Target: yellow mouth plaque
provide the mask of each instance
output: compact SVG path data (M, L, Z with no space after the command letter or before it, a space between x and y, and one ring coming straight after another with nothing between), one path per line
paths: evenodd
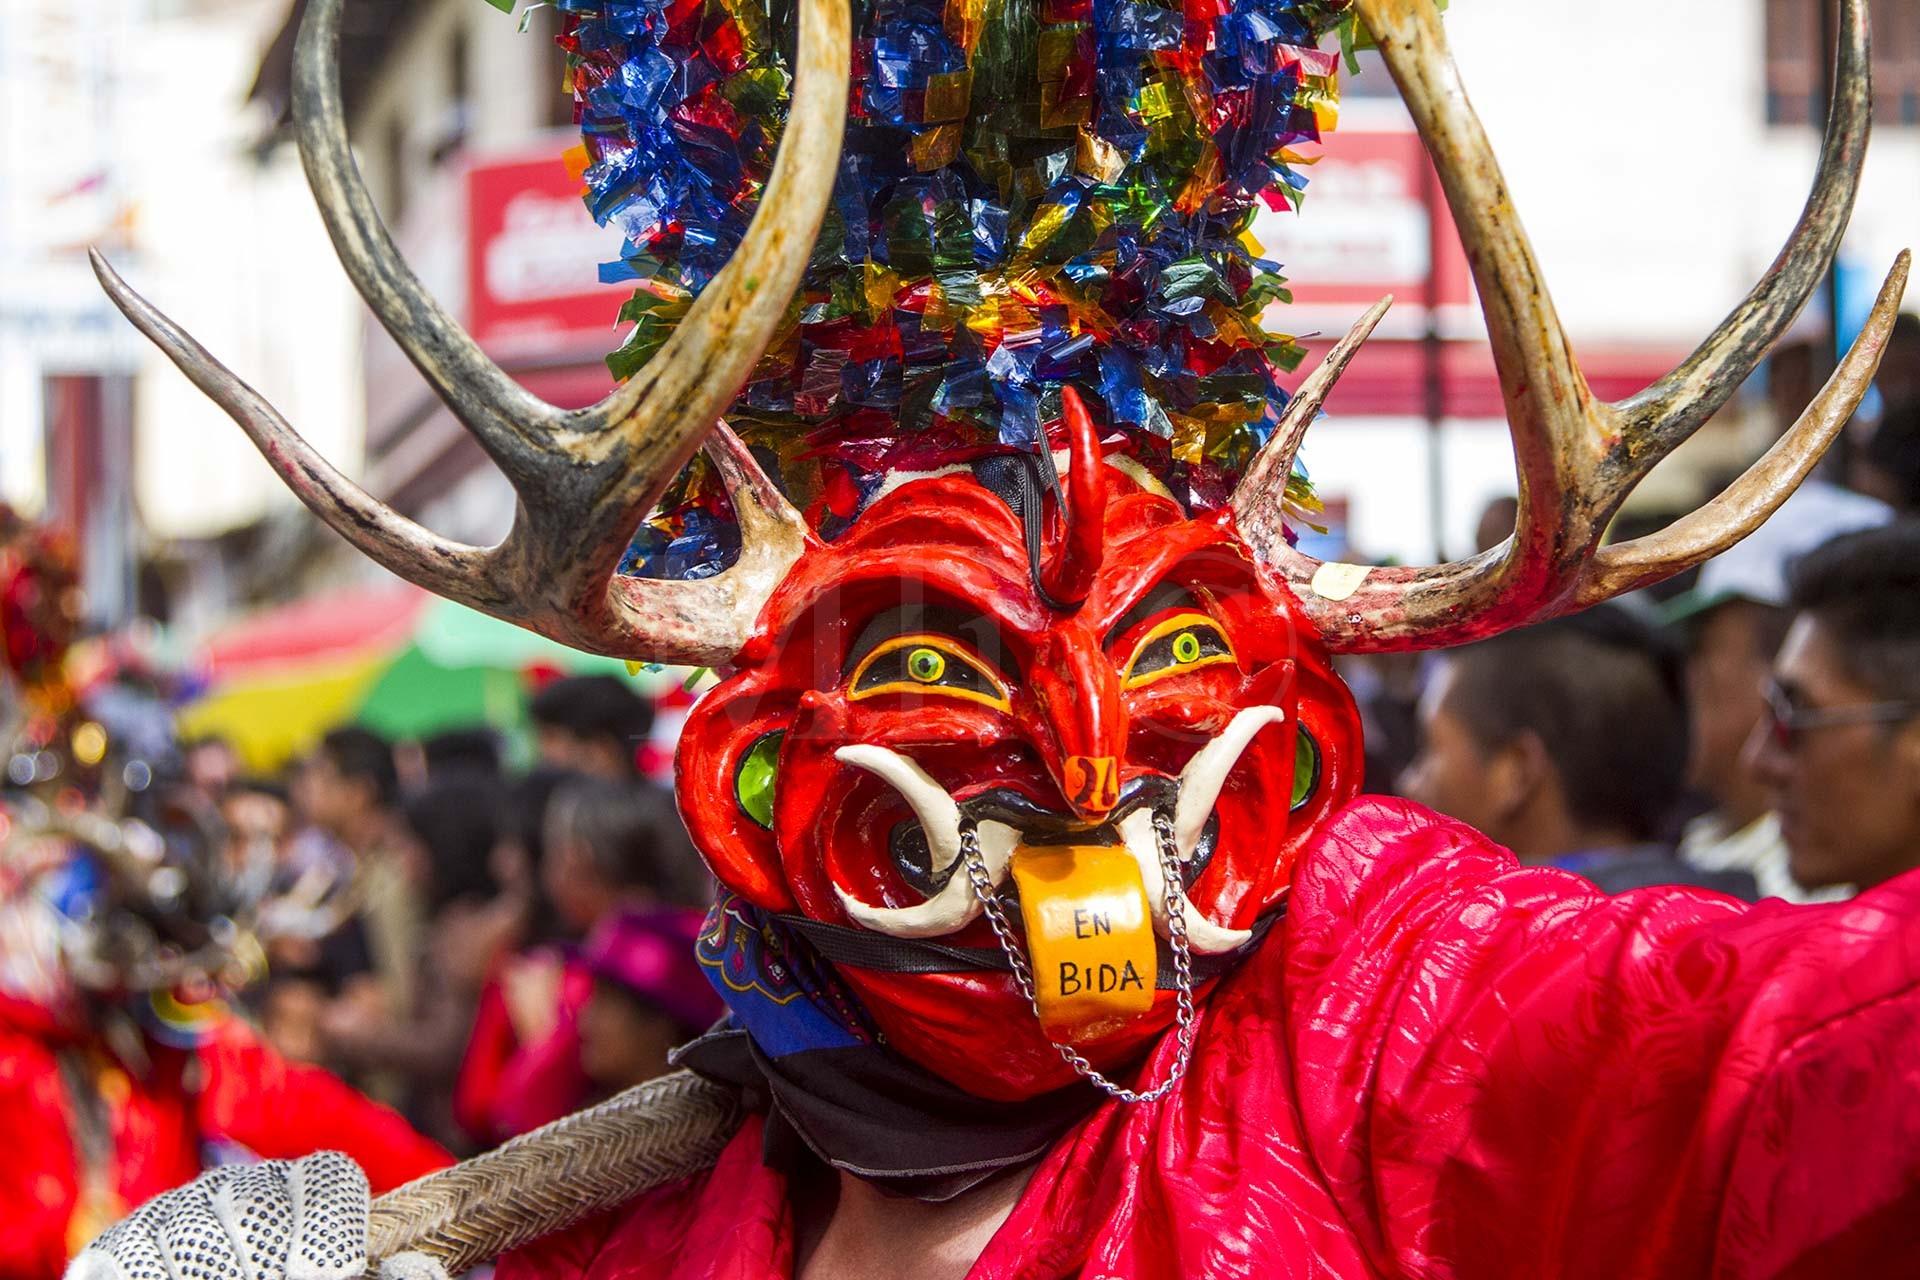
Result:
M1151 912L1138 864L1127 849L1111 845L1022 846L1013 853L1011 871L1018 889L1041 1024L1048 1037L1063 1044L1086 1043L1108 1037L1151 1009L1156 986L1157 952Z

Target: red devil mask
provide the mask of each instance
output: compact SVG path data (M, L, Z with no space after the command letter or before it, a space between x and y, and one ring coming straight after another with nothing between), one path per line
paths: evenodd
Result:
M1053 1032L1097 1067L1128 1057L1175 1018L1177 990L1154 991L1156 972L1173 967L1164 855L1171 844L1186 940L1203 973L1234 953L1284 900L1292 859L1306 833L1356 790L1359 735L1353 704L1285 587L1271 583L1235 535L1229 513L1194 520L1123 458L1105 461L1078 398L1068 394L1071 459L1062 503L1044 498L1041 556L1029 558L1028 522L974 473L906 479L873 503L837 543L812 547L773 598L733 674L704 698L683 733L679 761L683 815L722 883L763 908L869 931L992 953L999 945L984 898L995 896L1030 935L1044 912L1068 922L1058 955L1033 940L1030 961ZM1023 1098L1073 1079L1011 972L888 973L884 967L839 966L894 1047L975 1094ZM1139 909L1136 950L1113 961L1074 943L1111 940L1115 876ZM1048 874L1015 876L1030 861Z

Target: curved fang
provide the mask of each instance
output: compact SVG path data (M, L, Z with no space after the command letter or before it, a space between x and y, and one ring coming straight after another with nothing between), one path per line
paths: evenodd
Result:
M921 903L901 908L876 907L862 902L835 883L834 890L849 917L864 928L894 937L916 939L947 936L959 931L979 917L983 909L969 876L956 871L934 895ZM991 882L997 889L1006 879L1017 837L1013 829L996 822L981 822L977 831L981 858Z
M840 762L865 771L890 784L907 801L928 840L930 869L936 880L944 874L947 881L927 900L904 908L879 907L865 903L835 884L834 889L849 917L863 927L895 937L925 938L949 935L971 923L982 911L969 877L952 871L961 848L961 814L952 796L915 761L895 751L872 744L857 744L839 749L834 755ZM982 822L977 829L981 857L996 888L1007 876L1017 835L1002 823Z
M863 770L892 785L908 803L927 837L931 872L936 878L945 873L959 855L961 815L958 806L949 793L912 759L890 749L870 744L856 744L836 750L835 757L840 762Z
M1289 713L1280 707L1268 705L1245 708L1238 712L1223 731L1198 751L1180 773L1178 798L1173 817L1176 848L1182 861L1191 859L1204 826L1220 796L1226 778L1259 731L1271 725L1285 723Z
M1156 932L1163 938L1171 936L1166 903L1165 878L1158 851L1158 837L1153 828L1153 811L1142 808L1129 814L1118 824L1124 843L1139 865ZM1252 937L1251 931L1229 928L1214 923L1188 898L1182 897L1182 905L1187 937L1193 950L1202 954L1214 955L1230 953L1245 945Z

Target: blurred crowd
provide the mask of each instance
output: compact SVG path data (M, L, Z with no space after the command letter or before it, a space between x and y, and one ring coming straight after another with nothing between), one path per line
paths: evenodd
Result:
M54 671L71 628L70 575L39 542L0 527L0 625L16 697L0 844L0 1109L46 1104L45 1149L0 1173L0 1244L33 1262L0 1274L46 1280L91 1231L195 1169L222 1140L259 1154L313 1143L274 1107L294 1107L389 1186L456 1155L480 1151L667 1070L669 1050L707 1029L722 1011L695 949L713 887L657 774L672 745L649 698L617 676L560 676L529 692L533 760L482 728L397 744L359 726L338 727L278 776L252 776L225 741L167 742L162 698L76 707ZM1610 891L1688 882L1751 900L1843 897L1920 865L1920 320L1902 317L1878 385L1878 407L1829 468L1805 483L1759 532L1668 588L1447 652L1342 659L1366 725L1368 790L1404 795L1479 828L1528 863L1559 865ZM1817 360L1789 347L1769 367L1775 406L1808 403ZM153 1149L152 1116L169 1114L179 1167L136 1169L116 1149ZM1516 519L1511 498L1487 507L1480 549L1500 545ZM411 1147L358 1094L388 1105L431 1142Z
M1675 582L1589 611L1441 654L1358 659L1347 671L1367 718L1369 790L1397 792L1478 827L1528 862L1561 866L1613 892L1656 883L1693 883L1744 898L1807 901L1841 898L1920 865L1920 317L1901 316L1876 385L1877 409L1854 424L1824 465L1755 534ZM1779 350L1767 369L1775 438L1816 392L1817 348L1806 342ZM1510 497L1489 504L1479 523L1479 550L1495 547L1513 530L1517 504Z
M217 739L188 744L187 783L224 816L234 863L267 860L276 880L262 928L268 957L266 977L242 997L263 1037L286 1058L325 1066L456 1153L486 1147L665 1071L667 1051L708 1027L720 1009L694 958L694 939L713 888L678 819L669 790L639 772L639 751L652 732L653 703L615 676L571 676L552 680L530 699L539 757L529 769L512 773L503 765L503 745L489 730L461 730L398 746L361 727L337 728L280 778L242 776L231 748Z

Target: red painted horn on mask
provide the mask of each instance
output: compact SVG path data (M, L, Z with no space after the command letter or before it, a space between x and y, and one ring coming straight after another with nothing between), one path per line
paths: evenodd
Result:
M1047 553L1042 571L1042 585L1049 598L1070 605L1077 605L1088 597L1102 563L1104 548L1104 518L1107 498L1105 472L1098 433L1078 392L1069 386L1062 393L1064 420L1070 458L1065 487L1065 507L1049 523Z

